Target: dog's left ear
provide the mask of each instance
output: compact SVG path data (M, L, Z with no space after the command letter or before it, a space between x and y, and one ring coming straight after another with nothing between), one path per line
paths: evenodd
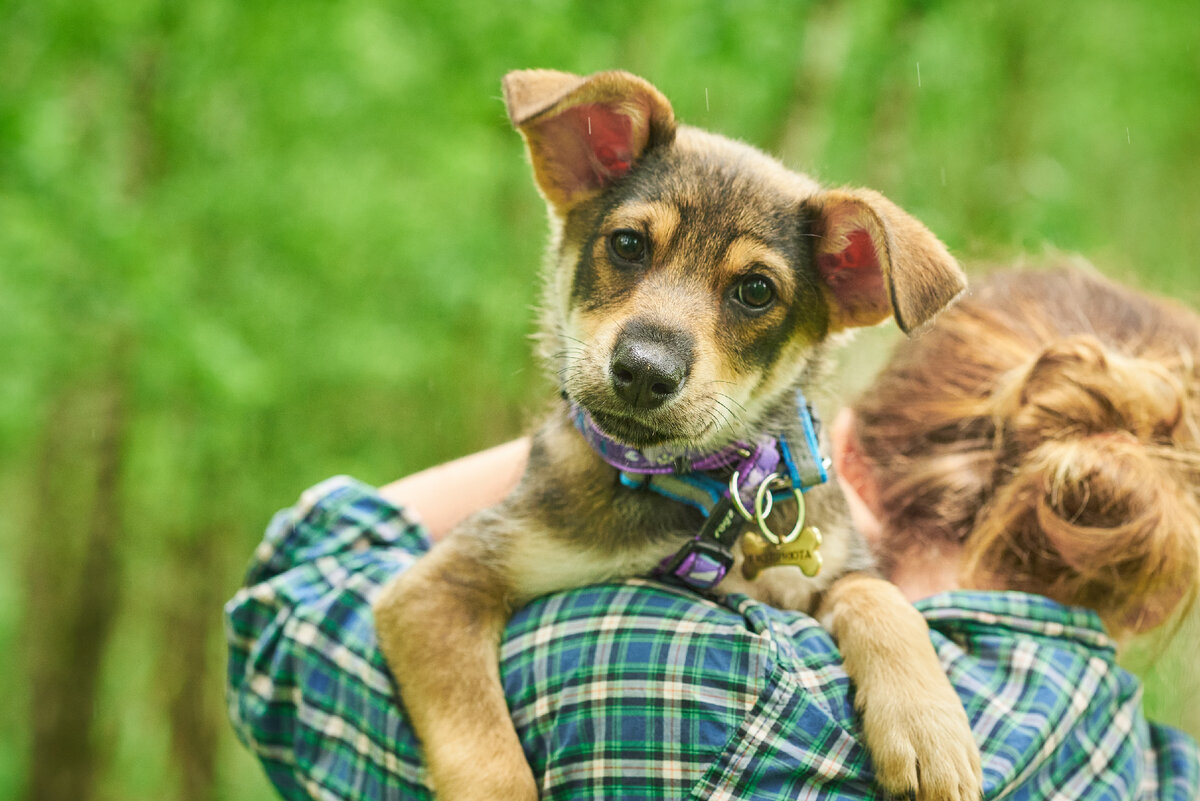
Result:
M830 310L831 331L873 325L891 316L906 334L931 320L967 287L964 273L942 243L923 225L879 193L864 189L826 190L807 202L817 239L816 266L824 282Z
M508 73L503 80L504 97L510 118L526 140L538 186L557 215L564 218L572 207L603 189L608 184L625 176L650 147L671 143L675 134L675 121L670 103L655 87L643 79L622 71L603 72L584 77L548 70L527 70Z

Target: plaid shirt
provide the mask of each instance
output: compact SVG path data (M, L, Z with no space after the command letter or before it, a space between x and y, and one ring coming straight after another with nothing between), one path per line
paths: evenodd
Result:
M502 649L501 673L512 716L544 799L880 799L852 706L852 692L831 637L807 615L777 610L739 595L720 602L647 580L633 579L551 595L519 611L508 626ZM397 702L394 685L376 645L369 603L381 586L430 547L424 529L369 488L347 479L333 479L307 492L296 508L278 513L256 553L244 586L226 607L229 660L229 714L242 741L257 754L278 791L287 799L431 799L418 746ZM1198 799L1200 778L1196 744L1181 733L1144 720L1139 682L1115 664L1113 645L1093 613L1019 593L952 592L919 602L947 674L960 693L983 751L985 794L988 799Z

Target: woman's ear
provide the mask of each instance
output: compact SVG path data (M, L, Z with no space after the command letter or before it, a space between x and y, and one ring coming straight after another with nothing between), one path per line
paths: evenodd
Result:
M882 527L876 480L870 464L862 452L856 431L856 418L852 409L844 406L835 419L831 432L835 473L848 503L853 523L873 548L879 545L882 534Z

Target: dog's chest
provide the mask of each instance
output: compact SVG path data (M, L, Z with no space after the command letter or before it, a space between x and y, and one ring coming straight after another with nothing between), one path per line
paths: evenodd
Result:
M523 600L551 592L627 576L648 575L698 533L704 521L699 512L676 501L618 484L610 468L572 470L547 464L527 476L528 507L538 511L510 545L506 561L514 586ZM817 519L825 519L822 554L825 564L820 574L812 578L793 567L768 568L752 581L742 577L740 552L729 576L716 588L719 593L743 593L782 608L809 610L815 597L848 566L853 536L836 508L828 508L828 487L811 494ZM774 524L786 530L794 519L776 520Z
M644 542L640 546L631 544L620 548L591 547L576 539L565 539L556 532L543 529L528 529L510 548L506 556L508 570L520 602L543 594L629 576L648 575L671 550L671 545L660 542Z

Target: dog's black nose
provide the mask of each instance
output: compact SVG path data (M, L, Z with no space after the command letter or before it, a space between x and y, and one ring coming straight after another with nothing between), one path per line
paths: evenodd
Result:
M611 382L616 394L634 408L645 410L656 408L680 391L690 370L692 358L692 345L690 336L685 333L634 322L626 326L619 335L610 363Z

